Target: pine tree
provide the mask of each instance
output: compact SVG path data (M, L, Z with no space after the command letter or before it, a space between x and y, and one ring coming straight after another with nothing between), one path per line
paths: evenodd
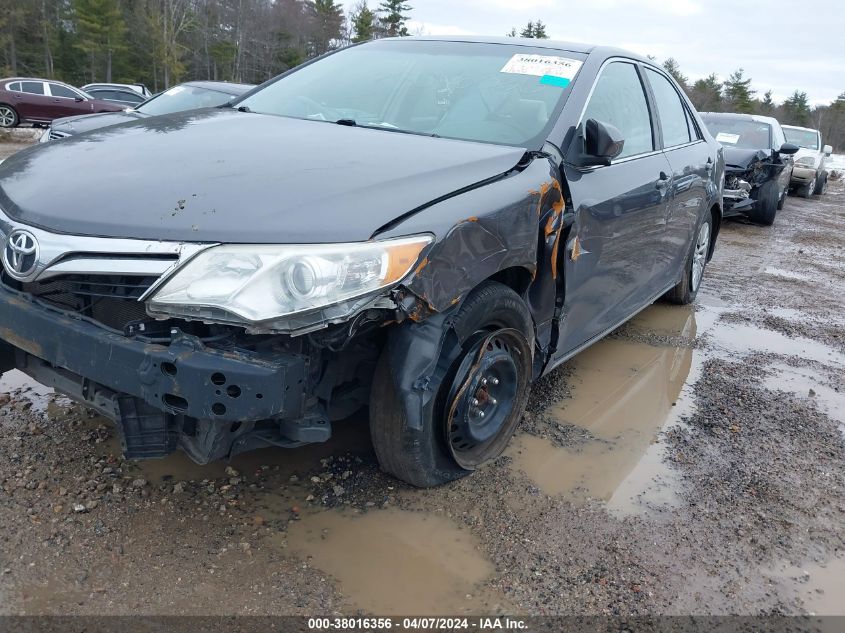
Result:
M96 81L102 66L102 58L105 58L104 78L106 82L111 82L114 56L126 50L126 25L117 0L74 0L74 8L77 32L80 36L76 47L89 56L91 82Z
M721 91L722 84L715 73L714 73L705 78L697 80L693 85L690 92L690 98L698 111L705 111L718 112L723 110Z
M404 2L404 0L382 0L379 8L379 12L385 14L380 20L385 26L386 33L389 37L406 36L409 34L405 24L409 17L406 13L412 10L412 7Z
M523 38L534 38L535 28L533 21L529 21L525 27L520 31L519 36Z
M723 85L724 98L733 111L743 113L750 113L754 111L754 106L753 95L755 91L750 88L751 82L750 78L744 78L744 69L738 68Z
M663 66L664 70L675 79L675 80L685 91L689 90L687 77L682 74L678 63L675 59L670 57L664 61Z
M357 43L371 40L376 36L377 18L376 13L369 9L365 0L354 9L351 18L353 33L352 42Z
M796 90L791 97L784 101L783 108L787 115L788 123L804 126L808 124L810 120L810 110L807 93Z
M314 34L312 38L314 56L323 54L332 48L332 41L338 39L343 21L343 8L332 0L314 0L312 11L315 24Z
M516 38L518 34L517 31L515 27L512 27L510 31L505 35L508 37Z
M534 33L533 37L536 39L548 39L548 36L546 32L546 26L543 22L538 19L534 25Z

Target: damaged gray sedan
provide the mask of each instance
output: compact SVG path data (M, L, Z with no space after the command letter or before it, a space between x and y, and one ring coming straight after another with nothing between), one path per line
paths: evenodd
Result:
M332 53L276 78L228 107L163 116L113 126L24 150L0 166L0 230L3 248L0 293L0 371L16 368L116 420L126 458L156 458L180 449L201 464L264 446L293 447L329 439L333 427L368 405L372 440L383 470L417 486L432 486L460 477L503 452L523 413L531 384L662 296L680 304L694 301L722 221L722 152L676 83L651 61L615 49L511 38L455 41L407 38L380 40Z

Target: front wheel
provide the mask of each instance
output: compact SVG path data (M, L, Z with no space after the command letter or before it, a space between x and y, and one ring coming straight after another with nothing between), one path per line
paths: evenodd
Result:
M778 185L776 181L768 181L763 184L752 192L752 196L756 201L755 207L748 215L750 220L758 224L769 226L773 224L778 209L779 199Z
M501 284L487 281L469 295L452 320L452 330L457 336L449 336L442 349L437 371L427 386L436 392L432 406L422 413L421 428L409 428L403 404L395 384L391 356L383 352L374 374L370 404L370 428L373 445L381 468L390 474L417 487L431 487L465 476L482 464L498 456L505 448L523 415L529 392L532 364L533 323L525 303L513 290Z
M816 181L815 191L815 195L824 195L827 190L827 175L823 174L818 177Z
M5 128L14 128L19 122L19 116L13 107L6 104L0 104L0 127Z
M712 236L712 216L708 212L700 223L696 232L692 247L692 251L687 260L683 277L679 283L667 293L665 298L671 302L682 305L686 305L694 302L702 280L705 267L709 256Z

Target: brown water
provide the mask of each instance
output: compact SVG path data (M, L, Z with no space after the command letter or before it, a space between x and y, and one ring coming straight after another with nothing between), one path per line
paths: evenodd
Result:
M845 616L845 556L839 556L823 563L806 564L799 567L784 565L774 571L766 574L773 577L776 582L783 582L796 589L798 596L803 602L806 613L822 616Z
M610 338L602 341L572 359L571 396L552 405L545 411L561 424L572 425L587 430L594 439L571 447L558 447L548 440L526 435L517 437L508 452L514 459L514 467L524 472L547 493L576 499L595 498L607 501L611 509L630 510L632 500L646 495L651 502L672 503L671 484L672 474L663 463L662 452L655 442L661 429L675 417L679 399L692 369L693 350L687 346L654 345L623 338ZM691 342L696 336L695 314L688 308L653 306L636 318L629 327L634 334L648 333L674 337L681 341Z
M306 558L313 565L339 581L341 591L354 606L369 612L388 615L489 613L498 611L503 605L496 594L482 585L495 572L494 566L479 552L479 544L473 535L443 516L391 509L358 514L333 510L310 515L290 526L287 544L289 550Z

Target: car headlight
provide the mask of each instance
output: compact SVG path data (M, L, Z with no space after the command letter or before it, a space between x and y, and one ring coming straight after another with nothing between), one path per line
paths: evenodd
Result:
M800 158L796 160L795 164L798 165L812 168L816 166L816 158L812 156L806 156Z
M338 244L288 245L224 245L206 249L175 272L149 301L148 308L152 314L193 317L215 321L258 323L278 320L332 306L341 306L332 312L332 317L341 318L356 310L359 302L353 300L372 295L401 281L416 263L424 247L432 241L432 236L421 235L402 239Z

